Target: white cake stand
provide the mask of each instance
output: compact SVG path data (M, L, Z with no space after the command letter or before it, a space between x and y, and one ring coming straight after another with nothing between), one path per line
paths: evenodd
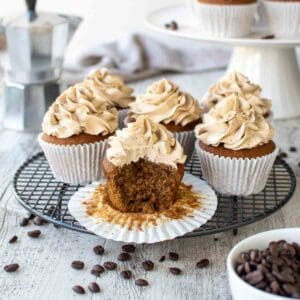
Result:
M204 42L221 43L227 46L232 46L234 50L227 71L236 70L248 76L252 81L260 84L263 89L263 96L273 100L273 108L274 118L282 119L300 116L300 74L296 56L295 47L300 46L300 35L292 38L283 38L263 39L261 38L271 33L260 28L254 30L249 36L242 38L220 38L204 36L199 33L191 15L186 5L181 4L160 9L148 15L146 22L147 26L160 33L178 37L196 40L200 42ZM179 26L179 30L174 31L165 28L165 24L175 19Z

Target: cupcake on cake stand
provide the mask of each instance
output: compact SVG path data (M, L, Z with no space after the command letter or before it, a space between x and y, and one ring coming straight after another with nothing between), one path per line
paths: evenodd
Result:
M226 72L236 70L248 76L250 80L259 83L264 89L264 96L273 100L272 110L275 119L282 119L300 116L300 74L296 56L296 47L300 45L300 34L292 37L272 37L267 29L261 27L252 29L251 33L245 37L241 38L219 38L202 35L199 30L193 19L187 5L181 4L160 9L149 14L146 19L147 26L152 29L160 33L182 38L191 39L203 42L219 43L233 47L233 53ZM177 30L166 29L165 24L173 20L177 21L178 26Z

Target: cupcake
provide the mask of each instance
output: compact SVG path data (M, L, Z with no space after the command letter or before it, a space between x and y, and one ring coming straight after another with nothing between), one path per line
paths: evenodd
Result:
M264 117L271 117L271 101L267 99L261 97L261 90L260 86L253 83L245 76L238 72L232 72L221 79L215 84L211 86L206 94L202 100L204 108L207 111L213 107L222 100L226 97L235 94L241 96L249 102L249 103L257 113L264 115Z
M38 137L39 142L46 156L53 174L56 179L65 183L74 184L81 184L100 179L102 170L101 163L105 155L108 144L108 137L114 133L118 126L118 113L116 108L107 108L104 102L99 99L95 98L94 94L86 85L81 83L70 87L60 96L55 101L49 108L45 115L42 125L43 132Z
M246 36L250 33L257 7L256 0L188 0L188 4L191 9L198 27L198 32L202 35L214 37L227 38L241 37Z
M102 70L97 70L91 73L84 79L84 83L89 86L96 95L96 97L107 103L108 107L114 107L118 110L119 116L119 128L122 128L124 119L127 115L129 106L135 99L132 95L134 90L127 86L126 86L122 78L119 76L111 74L107 69L100 69Z
M266 0L263 2L265 9L268 24L272 33L278 36L284 37L285 36L293 36L299 34L300 26L300 0L288 0L290 1L282 0Z
M272 140L274 135L274 130L262 115L256 112L246 99L233 93L222 100L211 109L208 113L203 115L203 123L194 128L197 139L196 144L196 150L199 156L204 179L216 190L222 194L231 195L244 196L257 193L263 190L272 167L278 153L278 149Z
M201 120L202 112L196 99L193 98L190 94L180 91L179 87L170 81L164 79L154 83L148 88L147 93L137 96L136 101L130 104L130 111L128 121L135 120L138 116L142 115L146 116L155 122L163 124L168 130L174 133L175 137L181 144L184 148L186 155L190 158L193 154L195 138L193 132L195 127Z
M128 127L117 131L115 135L109 138L109 143L110 147L107 151L107 157L103 163L104 174L107 181L108 196L112 206L122 212L133 212L152 213L168 209L176 200L178 189L183 176L184 169L184 165L186 158L182 147L170 131L161 125L144 116L139 116L136 121L128 124Z

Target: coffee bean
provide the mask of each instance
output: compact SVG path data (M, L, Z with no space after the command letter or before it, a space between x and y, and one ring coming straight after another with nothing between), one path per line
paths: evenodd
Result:
M165 256L161 256L161 259L160 257L159 262L161 262L165 261Z
M100 292L100 288L98 284L96 282L92 282L88 285L88 289L93 293L98 293Z
M241 253L239 257L239 259L240 263L244 263L249 261L250 259L249 254L247 253Z
M124 252L133 253L135 250L137 248L133 245L131 244L127 244L122 246L122 251Z
M262 37L260 38L262 39L274 39L275 37L275 35L266 35Z
M101 245L98 245L94 247L93 250L95 254L99 255L103 255L105 250Z
M252 285L255 285L262 281L264 277L262 272L259 269L258 271L254 271L247 274L245 278L248 283Z
M236 271L238 275L240 275L244 274L244 266L241 264L237 266Z
M147 261L142 262L142 266L146 271L150 271L153 270L154 266L154 264L151 260L147 260Z
M180 275L181 274L181 270L179 268L175 267L170 267L172 268L169 268L170 273L172 273L174 275Z
M245 271L247 274L251 272L251 268L249 262L245 262L243 266Z
M296 294L296 290L295 286L294 286L290 284L283 284L282 287L285 292L290 295L294 294L295 292Z
M130 260L131 257L129 253L125 252L123 252L119 254L117 259L120 261L122 261L122 262Z
M256 288L263 290L268 286L268 282L264 281L262 281L255 285Z
M9 241L10 244L12 244L16 242L18 238L15 234Z
M108 261L103 264L106 269L109 270L115 270L117 268L117 264L111 261Z
M176 21L171 21L170 23L166 23L165 26L167 29L174 30L178 30L178 25Z
M178 261L179 257L179 255L175 252L170 252L169 255L169 259L173 261Z
M148 282L146 280L142 279L137 279L135 282L136 285L139 286L148 286Z
M32 238L39 238L40 234L41 236L41 231L39 230L35 230L27 232L27 235Z
M123 279L128 279L126 280L131 279L132 275L132 272L129 270L124 270L123 272L122 270L120 274Z
M277 281L273 281L270 286L272 293L277 294L279 293L281 289L279 283Z
M31 221L32 220L35 218L35 215L31 213L30 213L28 217Z
M293 146L292 145L289 149L290 152L297 152L297 148Z
M76 260L77 261L73 261L71 264L71 267L74 269L78 270L82 270L84 267L84 263L82 261Z
M197 268L204 268L208 267L209 263L209 260L207 259L203 259L196 263Z
M280 157L278 158L284 159L288 157L287 153L285 152L280 152L278 156Z
M7 272L14 272L18 270L19 268L19 264L15 263L11 264L4 266L4 270Z
M53 216L52 215L55 210L55 206L50 206L50 207L47 212L48 217L49 216Z
M72 290L76 293L81 294L85 294L85 290L82 286L78 285L76 285L72 287Z
M103 268L101 265L94 265L91 271L91 275L92 274L95 276L99 277L101 273L102 274L104 272L105 272L104 266Z
M41 218L37 216L33 219L33 223L37 226L42 226L47 223L46 222L46 221Z
M24 227L28 225L30 220L28 219L30 218L23 218L20 223L20 226L23 227Z

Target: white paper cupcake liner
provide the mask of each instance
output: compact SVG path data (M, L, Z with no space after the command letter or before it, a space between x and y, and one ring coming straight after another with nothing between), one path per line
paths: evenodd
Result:
M120 109L119 108L118 113L119 122L118 120L119 127L117 128L121 129L125 127L125 125L124 121L127 116L128 112L129 112L129 108L125 109Z
M105 156L108 145L107 140L87 144L79 145L57 145L45 142L41 139L42 133L38 137L39 144L44 152L49 164L51 171L56 179L65 183L77 185L78 184L85 184L100 179L102 174L102 162Z
M257 7L256 3L249 4L233 5L222 5L201 3L195 0L189 0L189 4L193 12L194 17L197 24L199 28L199 33L203 35L210 36L227 38L225 37L242 37L247 35L250 33Z
M271 32L277 36L292 36L298 34L300 30L300 2L291 2L269 1L263 1L266 13L268 25L269 25Z
M128 229L119 225L113 224L106 221L100 220L86 214L86 208L83 202L90 198L97 187L101 182L97 182L80 189L73 195L68 203L68 207L70 212L77 221L88 230L98 235L107 239L111 239L117 241L137 243L154 243L172 239L181 236L198 228L204 224L213 217L217 207L217 197L214 191L202 180L190 174L185 173L183 180L185 184L193 186L193 190L201 195L201 204L198 208L194 210L193 214L177 220L165 220L156 224L158 225L149 225L142 230L136 229Z
M227 195L245 196L261 192L265 186L278 152L278 147L271 153L261 157L248 159L223 157L204 151L199 145L199 141L196 141L195 146L198 155L199 155L203 177L215 190L222 194Z
M184 152L187 156L187 162L192 156L194 151L195 139L196 141L195 135L193 130L189 131L181 132L175 132L174 135L178 142L183 146L184 150Z

